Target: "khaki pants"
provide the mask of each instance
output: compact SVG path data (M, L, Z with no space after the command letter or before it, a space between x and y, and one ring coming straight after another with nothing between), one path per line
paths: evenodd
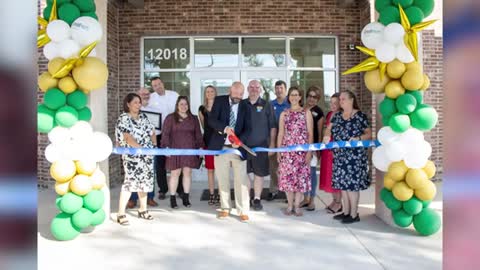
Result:
M277 153L273 154L275 155L269 156L270 181L270 185L269 188L271 193L275 193L278 192L278 168Z
M214 157L215 167L215 172L218 182L221 206L222 210L231 210L230 187L230 163L233 170L234 178L234 182L235 204L238 214L248 214L250 205L249 198L248 181L246 165L246 160L241 160L240 156L233 154L222 154Z

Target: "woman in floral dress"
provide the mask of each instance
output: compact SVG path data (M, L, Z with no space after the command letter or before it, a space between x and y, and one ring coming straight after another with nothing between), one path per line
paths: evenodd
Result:
M295 152L282 152L277 155L279 166L279 190L286 192L288 205L283 214L290 215L293 213L297 216L303 215L299 206L303 199L304 193L311 190L310 173L310 162L313 154L309 151L301 151ZM288 99L291 105L290 109L288 109L281 113L279 121L279 130L277 142L278 147L282 147L311 143L313 142L313 120L311 112L302 108L303 91L297 87L290 87L288 94Z
M122 225L129 225L125 212L127 204L132 192L138 192L140 203L140 207L138 211L138 217L149 220L154 218L147 212L147 193L152 191L154 186L153 165L153 156L141 155L122 155L123 165L125 173L125 178L121 189L117 222ZM154 148L156 144L155 126L151 124L146 115L140 112L141 104L141 100L140 96L134 93L130 93L125 98L123 103L124 111L119 117L115 131L116 140L120 147L143 148Z

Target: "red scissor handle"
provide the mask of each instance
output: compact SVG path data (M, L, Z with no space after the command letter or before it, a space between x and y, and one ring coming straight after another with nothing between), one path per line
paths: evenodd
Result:
M242 146L243 143L240 140L235 134L231 134L233 135L229 135L228 138L229 139L231 143L237 145Z

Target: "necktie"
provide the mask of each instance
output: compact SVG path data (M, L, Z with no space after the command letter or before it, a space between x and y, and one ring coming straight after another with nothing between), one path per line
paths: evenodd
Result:
M236 122L235 115L233 109L233 105L231 105L230 110L229 126L233 128L235 127Z

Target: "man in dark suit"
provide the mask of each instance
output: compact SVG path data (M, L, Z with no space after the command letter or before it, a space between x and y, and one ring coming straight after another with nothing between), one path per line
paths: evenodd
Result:
M209 126L215 130L208 144L208 149L213 150L229 149L234 148L240 150L242 157L235 154L228 154L218 155L214 157L215 167L215 171L219 184L219 189L221 204L221 210L218 215L218 218L227 218L231 210L230 191L230 164L233 169L234 177L235 205L238 213L242 222L248 222L249 201L248 179L245 159L247 154L245 150L239 148L239 145L234 144L228 139L228 135L235 134L242 141L247 138L251 130L249 113L244 102L240 103L243 97L245 89L241 82L234 82L231 87L229 95L219 96L215 98L214 103L208 121Z

